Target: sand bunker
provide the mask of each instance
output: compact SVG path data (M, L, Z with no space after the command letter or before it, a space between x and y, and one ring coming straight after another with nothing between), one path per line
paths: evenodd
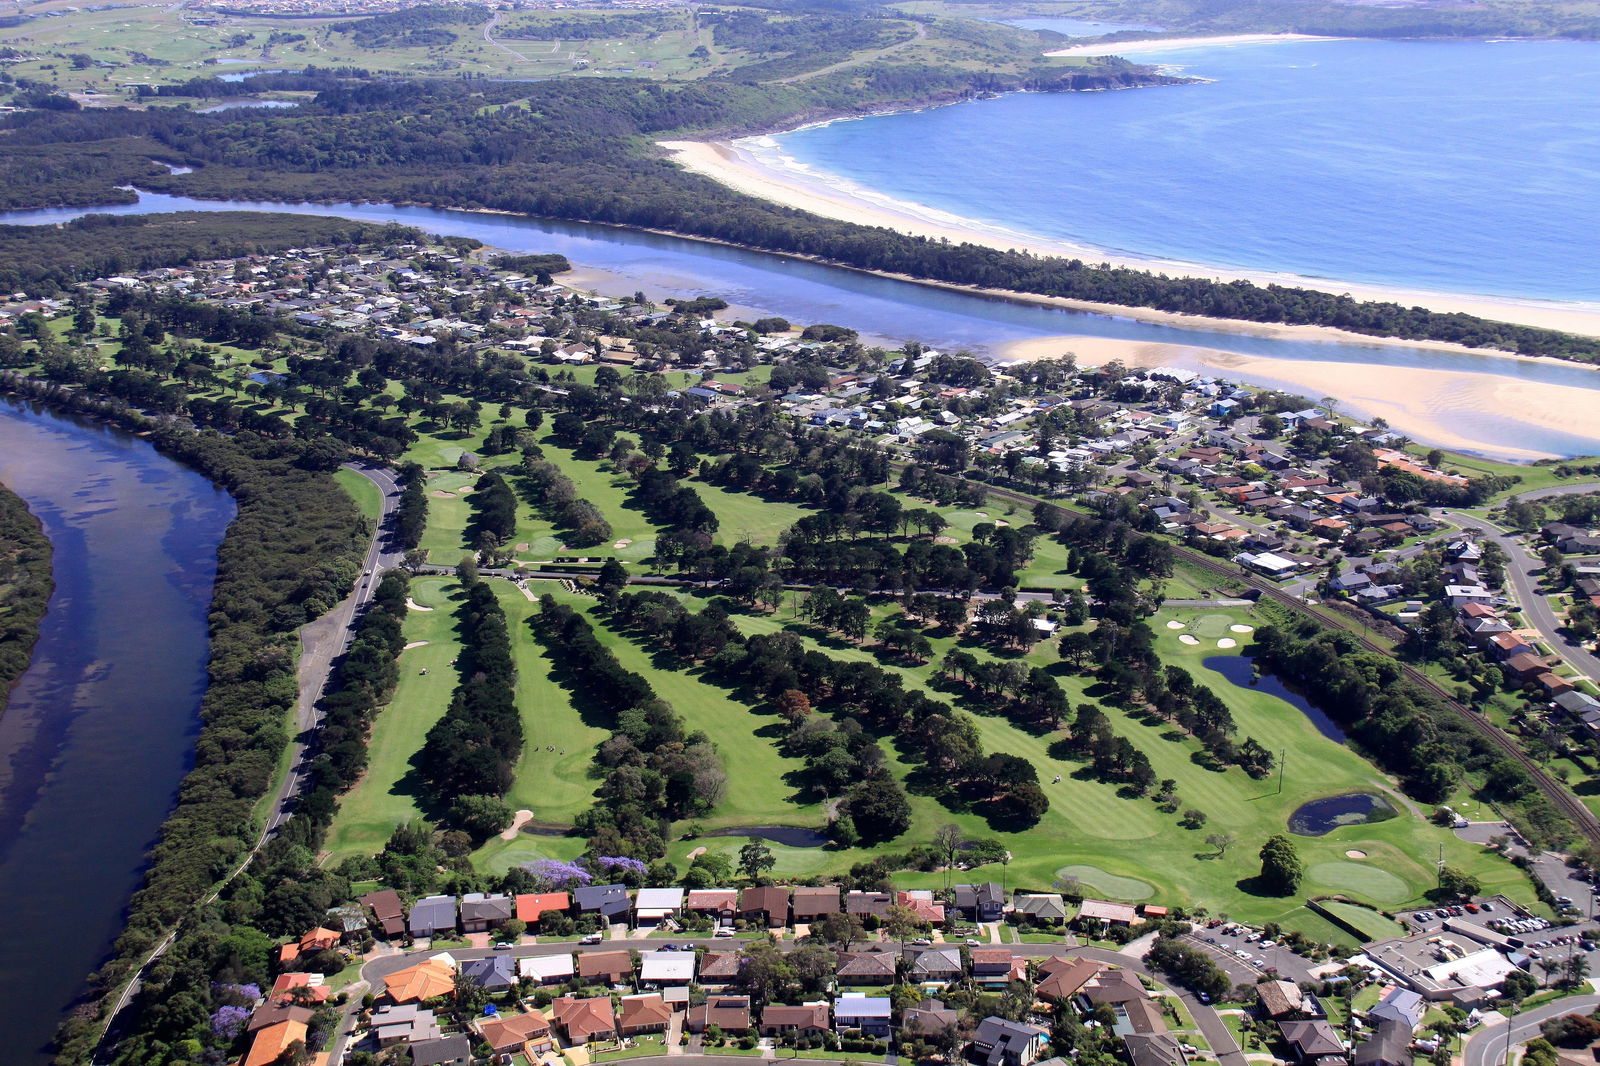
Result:
M614 542L613 547L615 549L621 549L630 546L634 541L630 538L623 538Z
M1223 649L1229 649L1237 647L1237 641L1231 638L1222 638L1217 641L1217 647Z
M1180 642L1186 645L1197 645L1201 642L1197 638L1189 634L1181 634L1178 638Z
M1175 620L1170 620L1166 622L1166 627L1170 630L1180 630L1186 628L1185 623Z
M410 650L429 645L430 641L415 641L406 644L402 650Z
M1254 627L1242 624L1234 624L1229 627L1231 632L1242 634L1253 633Z
M514 550L517 552L527 552L530 548L530 544L527 542L521 542L516 544Z
M435 498L456 498L457 494L453 492L442 490L434 490L429 494Z
M509 827L499 834L500 839L510 841L515 839L522 826L531 820L535 816L531 810L523 809L515 812L513 819Z
M977 511L973 513L978 517L985 518L989 517L987 512Z
M935 538L935 544L952 546L959 543L956 538L948 536L939 536Z
M1345 852L1347 858L1359 860L1364 859L1368 857L1366 852L1359 850L1352 849Z
M434 610L434 608L421 605L417 603L412 599L408 597L406 601L407 606L410 610L424 612L429 612Z

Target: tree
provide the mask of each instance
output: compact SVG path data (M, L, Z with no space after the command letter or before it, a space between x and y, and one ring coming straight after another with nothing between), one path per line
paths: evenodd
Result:
M1235 839L1231 834L1224 832L1217 832L1208 835L1205 839L1206 844L1216 849L1217 857L1224 855L1228 847L1235 843Z
M609 558L603 565L598 575L596 584L602 593L620 592L626 585L628 581L628 571L622 563L613 558Z
M1477 895L1481 888L1478 878L1449 866L1445 866L1440 869L1438 892L1441 898L1450 899L1464 898Z
M772 869L776 861L768 846L758 838L750 838L748 842L740 849L738 863L740 869L749 881L756 884L766 872Z
M941 826L933 835L932 846L938 853L943 861L946 873L946 886L948 889L952 870L956 863L956 858L966 843L964 834L958 825L952 823Z
M810 934L825 943L834 945L840 950L847 950L851 944L864 939L866 932L860 917L840 911L825 915L820 921L810 924Z
M468 833L476 842L481 842L505 829L512 821L512 812L508 804L493 795L463 795L455 798L450 805L449 820L453 825Z
M1284 896L1293 894L1297 890L1303 875L1303 868L1294 843L1287 837L1281 834L1275 834L1266 841L1260 852L1262 867L1260 878L1263 888L1272 894Z
M848 794L843 807L853 819L863 842L875 844L888 841L904 833L911 823L911 811L909 802L899 783L890 777L865 780L854 787Z
M897 904L888 907L883 928L889 937L899 942L903 950L906 940L930 929L930 924L909 907Z

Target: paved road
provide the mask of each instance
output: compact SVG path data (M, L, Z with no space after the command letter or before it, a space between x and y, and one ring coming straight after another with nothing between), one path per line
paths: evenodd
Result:
M1600 995L1581 995L1567 998L1515 1015L1506 1023L1485 1027L1469 1037L1464 1050L1464 1066L1500 1066L1508 1057L1508 1045L1522 1043L1538 1035L1540 1024L1549 1019L1571 1013L1589 1013L1600 1005Z
M1518 539L1490 522L1466 514L1452 514L1451 518L1460 525L1478 533L1482 539L1496 543L1506 554L1508 561L1506 573L1529 622L1538 629L1554 652L1561 656L1581 674L1592 679L1600 680L1600 658L1564 633L1560 619L1538 588L1538 577L1544 570L1543 564L1524 548Z

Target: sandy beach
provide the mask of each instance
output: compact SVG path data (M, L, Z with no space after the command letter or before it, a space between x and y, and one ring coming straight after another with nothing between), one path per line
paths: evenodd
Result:
M1290 33L1274 34L1258 33L1214 36L1141 40L1075 45L1045 53L1049 56L1145 55L1193 48L1334 40L1340 38Z
M1207 348L1080 336L1064 336L1014 343L1003 351L1009 360L1056 358L1072 353L1081 365L1098 365L1117 359L1131 367L1170 366L1217 374L1241 381L1278 386L1310 397L1337 396L1341 412L1368 419L1382 417L1395 429L1423 443L1514 462L1553 457L1552 453L1493 443L1444 426L1441 415L1480 412L1532 427L1600 439L1600 407L1592 390L1518 380L1499 375L1354 363L1276 359Z
M1120 255L976 221L926 205L900 200L845 180L820 176L798 167L790 167L763 149L771 143L760 137L726 141L668 141L658 142L682 166L744 193L828 217L867 226L885 227L906 234L1053 256L1080 258L1087 262L1224 281L1243 280L1345 293L1362 300L1379 300L1600 337L1600 303L1571 303L1438 293L1323 280L1272 272L1230 270L1202 265ZM1116 314L1139 315L1138 309L1118 308Z

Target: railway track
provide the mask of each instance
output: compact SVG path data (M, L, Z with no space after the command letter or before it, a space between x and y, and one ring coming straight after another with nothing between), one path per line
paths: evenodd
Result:
M1522 767L1538 788L1560 812L1570 819L1579 833L1589 840L1600 842L1600 819L1560 783L1529 757L1513 739L1457 699L1454 695L1410 664L1401 662L1400 666L1410 680L1439 698L1441 702L1504 755ZM1373 641L1352 622L1339 616L1313 613L1303 601L1240 569L1224 565L1208 555L1174 544L1175 555L1188 565L1227 580L1244 583L1262 597L1326 626L1349 634L1367 650L1391 657L1394 653ZM991 496L1031 508L1042 501L1062 506L1059 501L1045 501L1006 489L976 482Z

